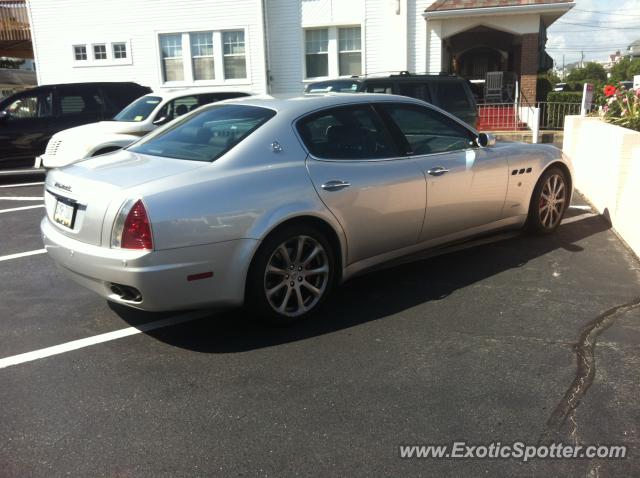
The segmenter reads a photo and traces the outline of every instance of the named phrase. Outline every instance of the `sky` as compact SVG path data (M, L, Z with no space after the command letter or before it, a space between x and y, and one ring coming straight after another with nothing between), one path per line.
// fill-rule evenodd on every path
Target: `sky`
M556 61L556 66L561 67L564 55L566 64L579 61L583 50L585 61L594 60L605 60L617 50L625 51L630 43L640 38L640 0L576 0L576 6L553 24L548 30L547 52Z

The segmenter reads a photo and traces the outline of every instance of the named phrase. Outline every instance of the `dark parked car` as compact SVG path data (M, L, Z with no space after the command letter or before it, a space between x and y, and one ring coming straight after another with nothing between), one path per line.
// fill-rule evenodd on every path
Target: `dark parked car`
M420 99L435 105L461 119L474 128L477 122L477 113L476 102L467 80L457 76L445 74L433 75L419 75L403 72L395 75L368 77L364 76L344 79L328 80L309 83L305 89L305 93L336 92L345 93L361 92L395 94Z
M110 83L85 83L50 85L41 86L9 96L0 102L0 168L33 166L35 158L43 153L50 138L56 132L76 126L112 118L116 114L135 99L150 92L151 89L132 82L112 82Z

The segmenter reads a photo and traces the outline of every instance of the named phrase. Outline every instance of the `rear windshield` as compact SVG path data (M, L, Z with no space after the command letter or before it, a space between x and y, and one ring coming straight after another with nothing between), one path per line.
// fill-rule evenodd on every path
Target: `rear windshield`
M157 156L198 161L212 161L220 157L275 115L275 111L265 108L252 106L228 104L230 105L218 105L188 116L157 134L132 146L130 151Z
M156 96L143 96L130 104L114 117L114 121L135 122L144 121L154 110L160 103L162 99Z
M445 81L437 81L432 84L432 88L439 107L448 112L464 112L472 109L466 90L463 82Z
M306 93L324 93L329 92L352 93L358 91L359 82L350 80L339 80L335 81L326 81L308 84L305 90Z

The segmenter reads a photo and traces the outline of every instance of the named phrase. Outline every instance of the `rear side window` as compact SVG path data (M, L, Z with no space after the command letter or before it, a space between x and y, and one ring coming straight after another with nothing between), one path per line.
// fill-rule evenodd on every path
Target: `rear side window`
M244 139L276 114L273 110L252 106L228 104L230 105L217 105L178 121L177 123L155 135L150 136L130 148L133 152L171 158L197 161L210 162L220 157Z
M380 120L370 107L366 106L352 106L336 108L317 113L298 122L297 127L303 141L311 153L318 158L329 159L376 159L395 156L396 152L395 148Z
M365 90L370 93L392 94L393 92L392 84L390 83L386 84L382 84L378 83L379 84L367 84Z
M407 141L410 149L409 154L416 155L421 155L448 152L467 149L475 146L472 133L461 125L435 110L417 105L383 104L378 106L398 128Z
M398 95L406 96L419 99L427 102L431 102L431 97L429 91L428 85L425 83L418 83L400 82L398 85Z
M431 84L434 97L438 106L448 112L455 112L466 111L472 109L466 90L462 82L452 81L437 81Z
M60 114L64 116L83 114L90 114L99 115L102 111L102 99L96 90L81 87L76 89L66 88L59 90L59 98Z

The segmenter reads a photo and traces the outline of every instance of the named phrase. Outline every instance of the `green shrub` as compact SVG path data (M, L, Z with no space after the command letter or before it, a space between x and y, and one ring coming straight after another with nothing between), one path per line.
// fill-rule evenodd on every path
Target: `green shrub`
M550 91L547 96L546 99L547 102L556 103L580 103L582 100L582 92L556 92Z

